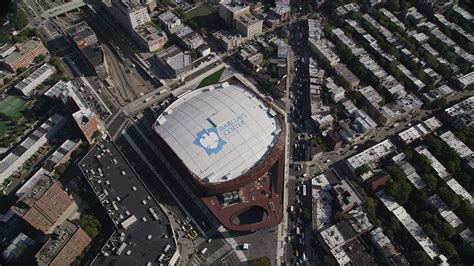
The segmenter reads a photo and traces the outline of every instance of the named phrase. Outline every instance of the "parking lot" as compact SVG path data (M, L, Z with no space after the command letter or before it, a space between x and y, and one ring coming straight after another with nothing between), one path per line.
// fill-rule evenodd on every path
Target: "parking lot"
M113 142L102 140L83 158L79 165L89 183L117 229L93 262L96 266L112 263L118 263L122 265L146 264L150 262L165 262L169 260L176 249L172 231L167 217L153 196L143 184L140 179L119 151Z

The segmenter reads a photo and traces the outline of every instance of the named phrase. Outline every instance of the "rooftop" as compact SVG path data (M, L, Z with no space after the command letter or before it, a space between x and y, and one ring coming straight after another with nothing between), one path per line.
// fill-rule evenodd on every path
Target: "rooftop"
M347 159L347 162L352 168L354 170L363 165L367 165L376 162L381 158L387 155L395 150L395 146L387 139L367 149L362 152L351 157Z
M418 243L428 256L433 260L437 258L442 255L438 248L434 244L432 240L426 235L418 224L406 211L403 206L401 206L397 203L389 196L385 193L384 189L376 193L378 197L390 212L392 212L395 216L411 235Z
M67 32L76 43L77 45L84 46L91 44L92 43L85 43L85 42L85 39L91 36L95 36L95 34L93 30L88 26L87 22L83 21L79 23L72 26L67 29ZM95 41L97 41L96 38ZM80 42L84 42L84 43L82 43Z
M371 238L371 239L376 246L381 250L389 257L395 256L398 253L394 246L390 240L383 232L382 228L378 227L370 232Z
M224 0L219 3L219 5L224 7L232 12L237 12L243 9L248 8L250 6L243 1L229 0Z
M195 90L183 95L167 108L158 118L154 126L155 131L161 136L174 151L190 171L205 182L221 182L233 179L245 173L266 157L277 141L281 129L275 112L250 90L239 86L223 83Z
M49 265L56 261L56 263L70 263L75 260L75 257L81 254L84 249L88 246L91 241L91 239L81 228L70 221L66 220L54 230L53 234L36 255L37 261L39 265Z
M431 162L431 166L436 172L438 176L442 179L448 178L450 176L448 172L444 166L431 154L425 146L419 146L414 149L418 152L418 153L426 156Z
M473 156L474 152L465 144L454 135L451 131L447 131L439 136L446 144L452 148L463 158L469 157L470 158Z
M4 157L0 163L0 174L2 181L13 173L5 174L5 171L15 163L21 156L44 136L48 137L52 134L63 125L64 121L64 117L58 114L54 114L40 126L18 145L12 149L10 153ZM38 149L40 147L35 147Z
M61 80L45 92L45 96L52 97L60 99L63 103L67 103L68 99L72 99L78 108L78 110L74 113L72 115L78 125L81 126L91 119L95 115L93 111L79 94L77 89L71 81L66 82Z
M173 232L166 215L140 179L140 178L113 143L109 141L100 141L81 162L80 166L98 199L117 228L105 245L101 248L91 265L110 265L114 264L125 265L146 265L150 262L157 262L162 255L167 258L163 263L169 261L171 256L176 250Z
M431 204L437 208L439 214L455 229L456 229L462 225L464 224L449 207L437 194L435 194L431 196L428 199Z
M260 22L261 20L256 17L256 16L249 14L245 14L247 15L240 16L237 20L244 25L249 26Z
M17 45L18 50L8 55L4 60L5 63L10 64L14 63L15 62L24 55L35 49L42 44L41 40L34 39L30 39L23 44Z
M183 51L176 46L172 46L167 49L157 54L157 57L166 62L173 70L178 71L192 65L192 59L189 51Z
M19 90L22 90L28 86L33 82L41 78L43 78L42 76L46 71L50 71L50 70L54 71L55 70L54 66L51 65L47 63L46 63L36 70L26 78L22 80L22 81L15 85L15 88Z
M464 75L459 78L458 77L458 82L464 87L469 85L473 83L474 83L474 71L469 73L468 73Z

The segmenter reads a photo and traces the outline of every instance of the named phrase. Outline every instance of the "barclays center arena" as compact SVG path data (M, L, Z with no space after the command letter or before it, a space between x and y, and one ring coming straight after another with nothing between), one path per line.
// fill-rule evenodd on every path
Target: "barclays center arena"
M228 229L234 231L252 231L271 227L279 223L283 216L283 184L285 164L285 139L286 131L284 117L276 108L255 92L239 83L235 84L225 82L190 91L179 96L157 119L153 127L157 143L170 162L214 216Z

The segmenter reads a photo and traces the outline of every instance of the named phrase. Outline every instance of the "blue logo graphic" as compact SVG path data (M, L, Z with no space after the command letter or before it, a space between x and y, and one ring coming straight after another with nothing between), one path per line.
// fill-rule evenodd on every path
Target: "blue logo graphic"
M197 133L197 137L193 143L205 149L208 155L215 154L219 153L222 149L224 145L226 142L218 136L217 128L213 127L213 128L204 129Z

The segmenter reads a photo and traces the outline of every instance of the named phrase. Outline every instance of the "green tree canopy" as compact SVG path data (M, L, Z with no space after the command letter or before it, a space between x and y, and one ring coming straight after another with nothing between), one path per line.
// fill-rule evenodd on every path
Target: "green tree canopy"
M447 204L453 209L455 210L460 207L460 203L461 204L458 196L453 192L449 189L444 187L439 187L437 193L438 191L438 194L445 202Z
M80 216L82 217L78 220L78 224L92 239L100 233L101 224L99 220L98 220L93 216L89 214L87 214Z
M402 180L405 176L405 175L400 167L393 163L386 166L385 169L392 179L398 181Z
M407 258L411 265L430 266L432 265L432 261L427 257L426 253L420 250L412 252L407 256Z
M7 42L11 40L9 39L11 39L9 34L7 34L9 33L2 30L0 30L0 44L6 43Z
M415 152L414 154L413 152L413 162L419 169L423 173L428 173L430 172L432 168L431 165L431 161L426 155Z
M270 260L267 256L263 256L263 257L256 258L249 261L249 265L252 266L271 266L271 262Z
M433 175L429 173L425 173L421 175L422 178L428 186L429 188L434 189L437 187L438 179Z
M439 248L445 256L449 259L453 257L457 257L458 255L458 254L454 246L451 242L447 241L444 241L438 244L438 246Z
M14 27L18 30L20 30L27 26L28 22L28 19L25 13L22 9L17 9L17 10L14 17L13 23Z
M392 181L387 187L387 191L389 195L393 197L399 204L404 205L407 201L412 190L412 189L411 185L404 181Z
M355 169L355 174L358 176L360 176L370 171L371 170L369 166L365 165L363 165Z

